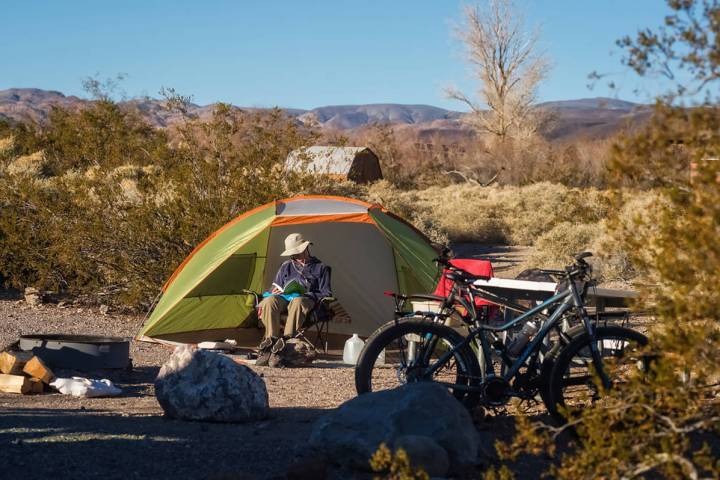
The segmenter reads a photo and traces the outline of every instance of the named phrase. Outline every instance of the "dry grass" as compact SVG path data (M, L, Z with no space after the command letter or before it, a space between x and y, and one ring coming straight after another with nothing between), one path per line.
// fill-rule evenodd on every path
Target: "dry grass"
M0 157L1 157L9 153L14 147L15 140L13 136L7 136L9 137L0 138Z
M7 165L6 170L9 175L22 175L37 178L46 175L47 165L44 153L45 152L40 151L27 155L21 156L15 159Z
M598 223L593 224L562 222L549 231L540 236L535 243L535 250L528 260L529 267L560 268L567 264L570 257L575 253L586 250L602 232L602 226Z
M430 187L422 190L405 190L396 188L389 181L380 181L364 188L350 183L335 185L325 192L358 197L379 204L406 218L438 243L478 243L488 245L508 245L531 246L533 252L524 263L523 268L541 267L550 268L566 265L573 253L588 250L595 254L594 260L597 276L605 281L626 282L636 277L638 273L629 260L629 254L622 249L619 235L642 224L647 228L652 222L644 221L655 215L658 198L657 193L632 190L617 191L592 188L571 188L558 183L541 182L524 186L497 186L483 187L469 183Z
M432 128L415 128L405 125L374 125L350 133L339 135L337 131L323 136L323 142L331 144L368 145L379 155L385 177L394 184L406 188L423 189L435 185L450 185L453 179L447 172L454 170L460 171L468 177L486 183L493 178L501 185L529 185L539 181L545 181L583 188L592 186L602 188L607 187L607 168L615 138L593 140L580 138L561 142L549 140L536 135L529 138L509 140L501 144L493 142L469 129L455 129L453 134L439 125Z
M452 242L469 242L491 244L533 245L537 239L561 222L596 223L607 216L610 204L609 196L602 190L569 188L562 185L543 182L522 187L512 186L499 186L483 187L470 184L463 184L406 191L396 189L386 182L378 182L370 187L365 194L367 199L381 204L421 226L429 226Z

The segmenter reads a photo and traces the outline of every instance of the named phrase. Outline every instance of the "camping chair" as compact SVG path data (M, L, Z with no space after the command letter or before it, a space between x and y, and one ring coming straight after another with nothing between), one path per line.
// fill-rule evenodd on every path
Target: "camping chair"
M323 348L323 353L327 353L328 349L329 325L340 307L335 297L324 297L317 302L307 314L303 324L293 337L303 340L310 344L317 350L316 345L306 337L306 333L310 330L314 328L316 334L315 339ZM255 301L254 307L257 313L259 319L261 319L261 312L258 307L261 300L261 294L250 290L241 290L242 293L253 296ZM283 314L280 319L287 321L287 314Z

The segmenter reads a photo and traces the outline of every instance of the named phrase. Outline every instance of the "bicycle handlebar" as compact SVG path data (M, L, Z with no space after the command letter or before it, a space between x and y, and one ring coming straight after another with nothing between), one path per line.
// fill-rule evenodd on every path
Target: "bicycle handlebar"
M463 280L468 281L472 281L481 279L483 280L487 280L491 277L481 275L477 275L467 271L450 263L451 259L452 258L448 255L452 253L449 248L445 248L441 254L441 255L434 259L435 262L445 267L445 269L449 270L463 277Z

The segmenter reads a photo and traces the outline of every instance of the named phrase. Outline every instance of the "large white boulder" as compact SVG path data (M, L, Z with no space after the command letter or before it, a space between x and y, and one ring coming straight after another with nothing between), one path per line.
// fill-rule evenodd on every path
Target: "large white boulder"
M169 359L162 367L155 382L156 397L168 417L189 420L221 422L245 422L263 419L268 415L269 410L267 390L263 379L247 367L236 363L228 357L212 352L196 349L187 345L177 348Z

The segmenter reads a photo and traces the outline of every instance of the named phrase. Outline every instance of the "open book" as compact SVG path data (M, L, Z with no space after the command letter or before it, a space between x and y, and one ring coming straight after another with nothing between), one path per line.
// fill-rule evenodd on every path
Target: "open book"
M281 293L286 294L294 294L296 293L302 295L306 293L306 289L303 284L296 280L291 280L283 287L275 283L272 284L272 286L278 289Z

